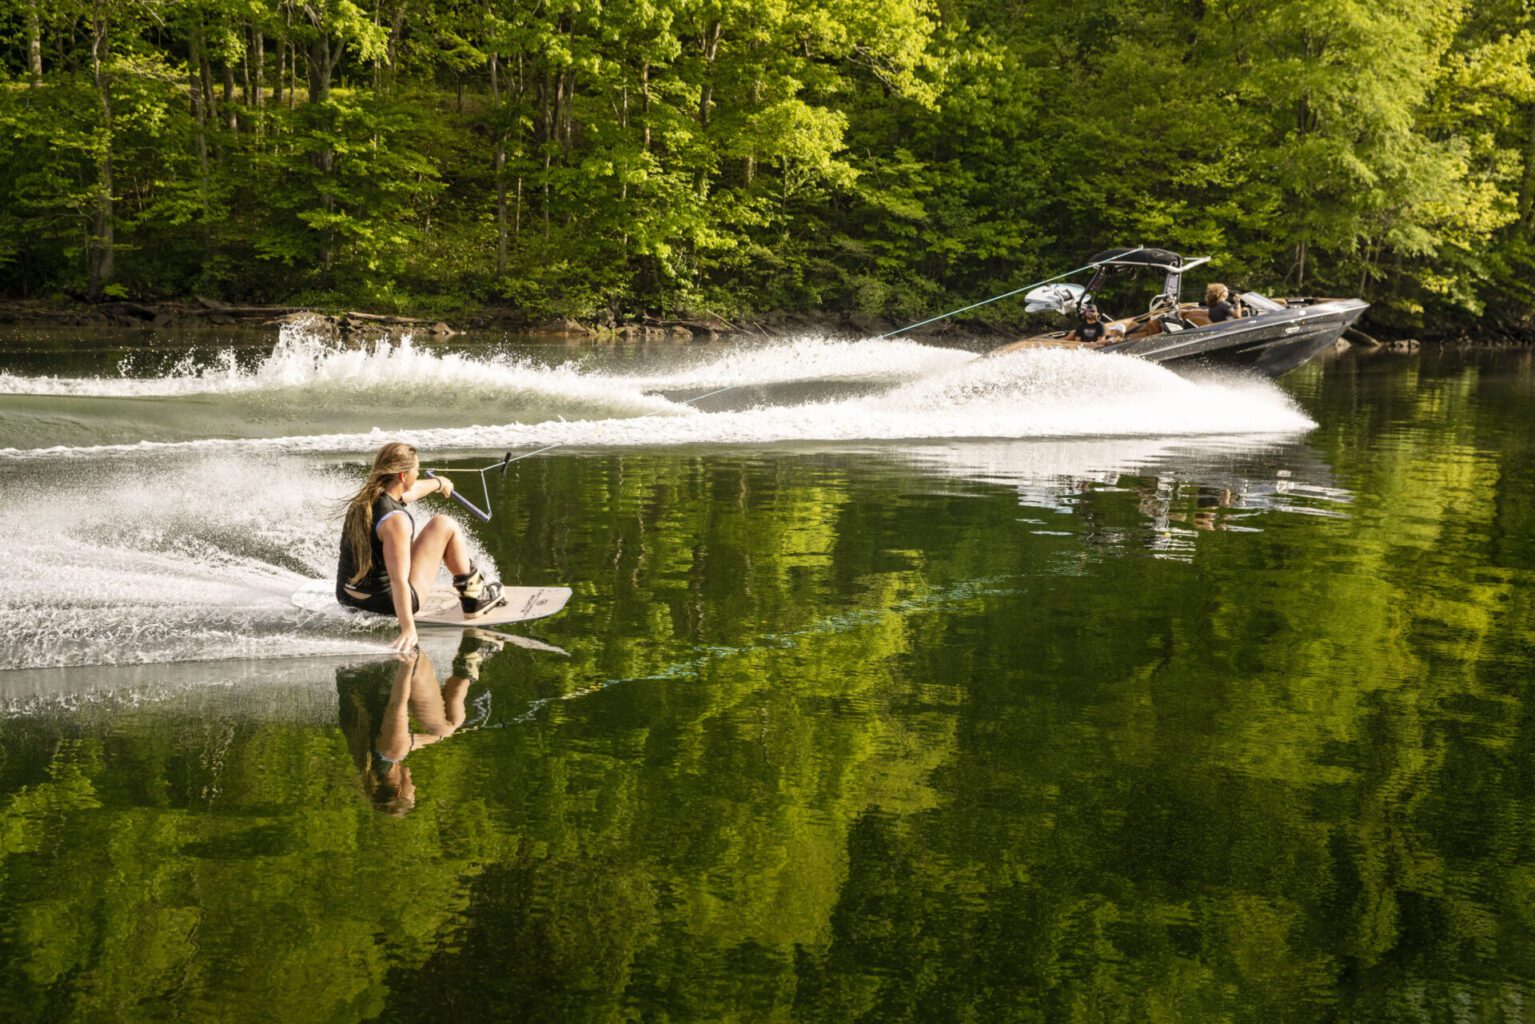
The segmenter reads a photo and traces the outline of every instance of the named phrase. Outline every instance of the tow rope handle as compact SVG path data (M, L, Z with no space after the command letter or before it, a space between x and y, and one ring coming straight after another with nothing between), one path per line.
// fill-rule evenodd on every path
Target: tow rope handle
M455 501L462 505L484 522L489 523L492 517L490 512L483 510L461 495L456 488L449 496ZM429 470L422 470L423 475L432 479L437 479L436 474ZM487 486L486 491L486 504L490 505ZM482 486L485 480L482 473Z
M558 442L515 457L508 451L502 461L473 471L479 473L485 504L488 508L491 504L486 473L499 469L501 477L505 477L510 464L560 446ZM484 522L491 522L492 513L482 509L463 497L455 487L451 497L470 511ZM422 474L429 478L436 478L432 470L423 470Z

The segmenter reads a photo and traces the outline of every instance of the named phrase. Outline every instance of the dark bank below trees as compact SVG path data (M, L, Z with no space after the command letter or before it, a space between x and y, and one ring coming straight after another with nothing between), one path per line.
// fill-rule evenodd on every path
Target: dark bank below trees
M0 296L144 303L204 295L228 304L352 308L451 321L508 309L530 322L732 321L770 310L914 320L1080 264L1086 254L1114 244L1153 244L1214 256L1219 280L1289 294L1359 295L1371 301L1374 330L1419 335L1526 336L1535 320L1535 17L1515 1L1334 3L1323 18L1300 0L1071 4L817 0L785 6L733 0L666 0L644 5L381 0L377 3L201 0L0 0ZM1019 317L1005 302L986 313L998 323Z
M393 341L406 337L441 340L464 334L533 338L594 339L605 342L704 341L804 337L864 338L894 332L913 340L959 339L965 342L1005 340L1023 330L1023 324L945 317L931 324L907 325L886 317L847 311L797 314L780 311L755 313L729 321L714 316L664 318L640 313L622 324L612 317L577 320L567 316L535 321L526 311L487 306L453 315L453 322L403 314L259 305L232 305L203 297L190 300L138 301L111 299L89 302L0 301L0 324L19 329L40 328L48 332L86 328L97 333L120 327L128 335L146 332L171 338L184 331L236 329L251 342L291 325L313 334L356 342ZM0 338L0 349L19 343L15 337Z

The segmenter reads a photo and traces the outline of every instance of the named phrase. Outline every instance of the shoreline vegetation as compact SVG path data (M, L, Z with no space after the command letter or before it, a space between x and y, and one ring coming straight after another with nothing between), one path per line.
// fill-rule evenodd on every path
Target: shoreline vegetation
M77 305L111 322L240 319L242 309L345 310L443 323L569 324L621 338L656 330L767 332L786 323L893 329L1063 271L1112 246L1145 244L1213 257L1208 278L1277 295L1361 296L1372 304L1363 330L1381 338L1528 340L1535 331L1535 10L1519 0L1336 0L1323 19L1308 0L1203 0L1188 5L1126 0L1090 12L1069 0L1000 4L968 0L808 0L785 6L733 0L662 0L640 5L382 0L370 7L347 0L0 0L0 295L16 318ZM964 330L1005 334L1023 327L1021 298L970 314Z

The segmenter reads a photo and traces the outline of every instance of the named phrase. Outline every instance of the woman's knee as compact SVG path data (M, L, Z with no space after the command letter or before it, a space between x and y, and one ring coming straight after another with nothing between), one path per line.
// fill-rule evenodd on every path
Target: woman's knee
M461 529L457 521L449 516L438 514L430 518L423 530L443 531L451 534L456 533Z
M421 528L412 546L413 559L412 570L412 581L421 590L436 573L438 565L454 547L454 538L458 535L459 525L450 518L436 515Z

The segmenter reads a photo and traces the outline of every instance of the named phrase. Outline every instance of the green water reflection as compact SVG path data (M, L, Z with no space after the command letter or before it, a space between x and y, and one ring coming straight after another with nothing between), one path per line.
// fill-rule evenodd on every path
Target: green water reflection
M1535 367L1528 356L1347 360L1286 382L1320 426L1302 445L1202 460L1194 470L1019 482L953 468L932 452L638 453L552 457L521 464L495 495L499 516L482 534L511 582L572 581L572 606L531 633L566 652L474 640L419 663L351 662L267 691L187 688L158 701L103 698L0 718L0 1003L11 1020L1129 1021L1523 1019L1535 972L1535 726L1526 708L1535 650ZM411 799L383 779L375 752L409 769ZM1240 484L1264 473L1280 496L1268 501Z

